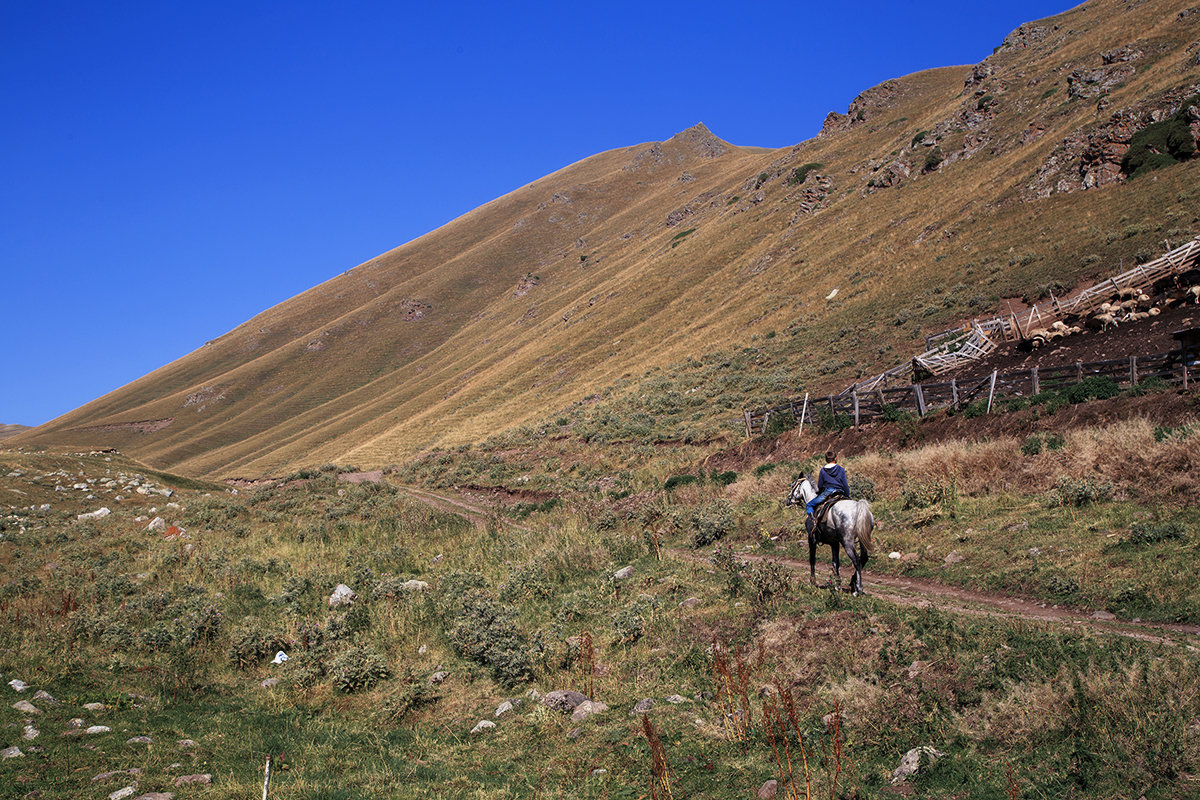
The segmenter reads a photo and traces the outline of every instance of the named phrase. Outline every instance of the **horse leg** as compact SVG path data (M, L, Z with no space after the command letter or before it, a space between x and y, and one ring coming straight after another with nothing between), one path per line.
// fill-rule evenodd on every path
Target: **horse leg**
M839 557L838 544L831 544L832 554L832 560L834 572L835 584L840 587L840 562Z
M815 572L816 554L817 544L815 536L810 528L808 538L810 569L810 584L816 587Z
M854 574L851 579L851 589L852 593L857 595L863 593L862 584L862 574L863 564L855 550L853 533L843 538L842 545L850 559L854 567Z

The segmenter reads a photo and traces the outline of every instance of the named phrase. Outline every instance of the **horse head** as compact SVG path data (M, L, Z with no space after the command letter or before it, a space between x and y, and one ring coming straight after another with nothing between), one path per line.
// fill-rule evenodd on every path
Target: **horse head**
M806 475L802 474L793 484L785 501L785 506L789 507L793 506L806 504L816 493L811 483Z

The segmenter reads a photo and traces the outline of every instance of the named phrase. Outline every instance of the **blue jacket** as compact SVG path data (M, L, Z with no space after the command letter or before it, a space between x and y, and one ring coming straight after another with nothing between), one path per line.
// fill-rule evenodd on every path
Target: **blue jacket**
M833 489L841 492L848 496L850 495L845 469L841 466L837 464L828 464L819 471L818 478L818 492L822 492L828 489Z

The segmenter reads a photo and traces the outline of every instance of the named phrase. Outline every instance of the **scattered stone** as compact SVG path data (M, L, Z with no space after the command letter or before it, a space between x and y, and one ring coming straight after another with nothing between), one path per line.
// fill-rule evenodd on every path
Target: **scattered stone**
M275 665L279 665L289 660L289 656L283 651L278 651L271 663Z
M160 533L165 531L167 527L166 522L161 517L155 516L147 526L146 530L153 532Z
M592 771L591 776L598 776L608 774L608 770L604 768L597 768Z
M952 564L961 563L965 559L955 550L953 550L945 557L944 562L947 564Z
M40 731L32 726L33 725L24 725L22 737L27 741L31 741L39 737Z
M30 702L22 700L12 705L12 708L26 714L38 714L42 713L41 710L36 707Z
M906 673L908 678L911 679L926 669L930 665L930 661L915 660L908 668Z
M428 684L432 686L440 685L442 683L449 677L449 673L445 671L437 671L432 674L428 680Z
M153 741L152 737L145 735L138 735L128 739L126 743L129 744L152 744Z
M1093 619L1105 621L1113 621L1117 619L1116 615L1110 612L1103 610L1096 610L1090 615Z
M344 605L351 605L357 598L356 593L349 587L344 584L338 584L329 598L329 605L334 608Z
M152 792L141 795L133 800L174 800L174 793L168 792Z
M898 784L903 782L909 777L919 773L923 764L931 765L946 754L929 746L923 746L909 750L903 757L900 764L893 773L891 780L891 784Z
M600 701L584 700L576 706L572 712L571 717L572 721L577 722L582 722L593 714L599 713L608 710L608 706L604 703Z
M693 596L686 599L679 604L681 607L690 609L695 608L702 604L702 601L698 598Z
M471 734L476 734L496 727L496 723L489 720L482 720L471 730Z
M196 742L190 739L182 739L177 741L177 746L182 749L187 749L196 747Z
M672 704L676 705L684 703L692 702L680 695L676 694L670 696L666 698L666 701Z
M760 800L771 800L777 796L778 790L778 780L772 779L767 781L757 790L756 797Z
M535 688L530 688L526 693L526 697L528 697L532 702L536 703L541 701L542 697L541 693Z
M429 590L429 585L427 582L414 579L411 579L401 584L400 587L403 591L412 592L417 592Z
M34 700L42 701L50 705L60 705L58 701L54 697L44 690L39 690L33 697Z
M0 750L0 758L6 759L10 758L23 757L24 753L17 746L13 746Z
M631 716L648 713L655 705L655 700L652 698L645 698L637 702L630 713Z
M174 782L174 786L181 786L193 784L210 785L212 782L212 776L209 772L202 774L184 775L176 778Z
M493 717L499 717L513 710L514 706L510 700L506 700L497 707Z
M89 727L84 731L86 734L93 735L110 732L112 728L102 725L94 725Z
M901 558L901 554L897 551L893 551L888 554L889 559L898 560Z
M633 565L628 565L613 573L613 578L616 582L630 578L634 573Z
M103 703L95 702L83 704L83 709L94 712L98 712L107 710L105 705Z
M263 688L271 688L279 684L280 680L277 678L272 677L264 680L259 684Z
M106 507L103 507L98 510L77 515L77 520L92 520L101 519L111 514L111 510Z
M86 723L82 718L72 718L68 723L71 727L76 728L83 728Z
M589 699L581 693L571 690L558 690L550 692L542 698L542 704L550 708L565 713L573 712L577 706Z
M421 644L417 651L418 655L425 655L428 651L427 645Z
M25 683L18 679L13 679L9 681L9 685L17 692L22 692L26 691L30 687Z
M108 794L109 800L123 800L126 798L132 797L136 792L136 784L132 784Z

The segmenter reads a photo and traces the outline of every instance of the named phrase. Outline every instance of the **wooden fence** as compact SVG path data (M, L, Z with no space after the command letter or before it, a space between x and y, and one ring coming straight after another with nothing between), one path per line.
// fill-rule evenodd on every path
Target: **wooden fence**
M772 416L787 415L802 429L805 425L827 423L842 417L855 426L880 419L891 410L924 416L934 410L950 407L960 409L972 403L985 401L989 413L995 400L1006 397L1031 397L1043 392L1062 389L1096 376L1111 378L1120 387L1130 387L1151 379L1158 379L1170 384L1182 384L1185 389L1194 380L1197 364L1195 351L1179 349L1165 353L1001 372L966 378L915 383L903 386L884 387L816 398L809 397L764 409L743 411L747 437L765 432Z

